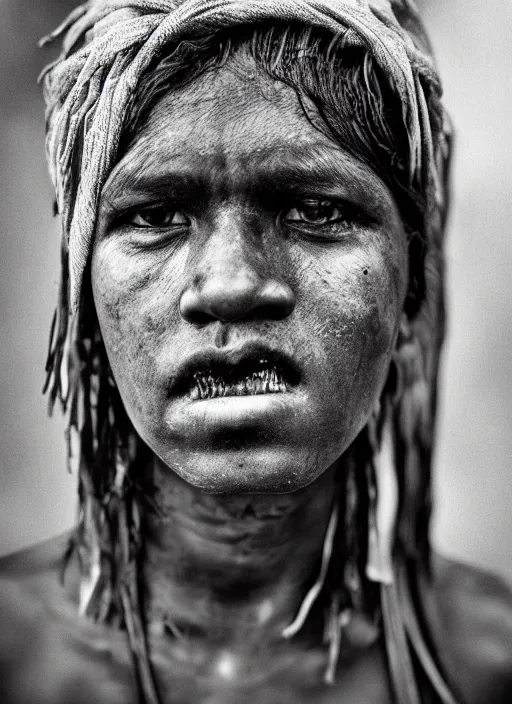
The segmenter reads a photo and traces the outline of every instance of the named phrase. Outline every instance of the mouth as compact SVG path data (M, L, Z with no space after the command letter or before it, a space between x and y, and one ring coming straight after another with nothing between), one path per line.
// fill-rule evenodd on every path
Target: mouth
M179 370L170 387L169 393L175 395L180 394L188 396L190 400L196 401L230 397L242 397L292 392L300 380L300 372L294 360L282 352L259 343L247 344L240 347L226 350L213 348L191 356Z
M273 393L285 393L291 390L284 373L283 369L269 364L264 360L259 361L260 368L244 373L242 369L231 369L228 374L220 375L213 372L196 372L193 376L193 382L188 394L192 400L203 400L234 396L250 396Z

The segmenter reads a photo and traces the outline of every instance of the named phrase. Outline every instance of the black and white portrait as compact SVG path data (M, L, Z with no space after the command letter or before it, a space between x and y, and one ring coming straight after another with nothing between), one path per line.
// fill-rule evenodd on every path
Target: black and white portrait
M512 8L504 3L392 0L92 0L80 5L70 0L5 0L0 9L0 164L2 288L0 570L0 702L7 704L308 704L507 704L512 700L511 397L511 152L509 136Z

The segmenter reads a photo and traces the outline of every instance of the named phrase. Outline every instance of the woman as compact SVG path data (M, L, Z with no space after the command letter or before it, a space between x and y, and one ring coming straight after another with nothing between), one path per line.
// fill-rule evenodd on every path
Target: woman
M510 595L496 580L438 561L429 551L430 475L438 359L443 335L442 251L450 136L428 43L413 7L407 2L187 2L101 0L79 8L56 34L64 34L64 55L45 73L49 161L63 227L61 294L47 359L51 405L59 398L69 416L69 453L79 472L81 515L64 557L59 544L5 561L5 608L16 625L4 637L4 697L7 701L290 702L504 702L510 699ZM55 566L62 566L62 586L56 580Z

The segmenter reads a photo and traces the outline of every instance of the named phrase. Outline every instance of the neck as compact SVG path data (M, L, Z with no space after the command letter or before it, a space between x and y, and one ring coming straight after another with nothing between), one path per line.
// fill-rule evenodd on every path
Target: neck
M280 638L283 629L293 620L309 585L318 575L323 544L335 494L335 466L307 487L291 494L247 495L209 495L191 486L157 460L154 467L155 509L146 513L144 570L145 616L152 629L174 629L214 641L230 642L254 640L260 643Z

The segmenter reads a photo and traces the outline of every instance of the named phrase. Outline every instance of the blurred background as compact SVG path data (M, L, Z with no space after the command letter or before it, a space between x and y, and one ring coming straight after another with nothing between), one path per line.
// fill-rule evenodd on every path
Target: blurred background
M512 423L512 198L512 140L510 136L512 101L512 3L493 0L425 0L419 3L432 39L445 87L445 101L453 117L457 134L453 184L454 193L447 252L449 331L442 371L435 481L434 545L445 554L494 570L512 579ZM43 102L35 79L52 54L37 49L37 40L54 27L76 3L69 0L0 0L0 480L0 555L59 533L75 521L75 477L66 472L62 418L48 419L46 399L41 395L49 326L57 295L59 232L52 215L52 192L45 165Z

